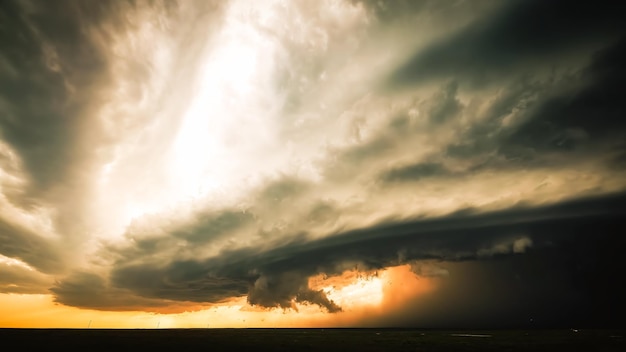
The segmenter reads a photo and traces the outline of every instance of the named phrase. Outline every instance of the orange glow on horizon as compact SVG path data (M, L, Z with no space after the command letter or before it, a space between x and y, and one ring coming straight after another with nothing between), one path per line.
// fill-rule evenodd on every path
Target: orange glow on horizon
M340 275L326 278L320 275L310 278L310 288L317 290L322 289L330 299L341 306L344 311L337 313L329 313L315 305L305 304L296 304L297 310L269 309L249 305L244 296L223 304L206 307L199 310L180 313L164 314L139 311L114 312L83 309L62 305L54 302L52 295L42 295L0 294L0 327L10 328L192 328L299 327L325 327L358 326L365 317L374 317L392 309L397 309L404 303L436 288L436 282L431 279L418 277L410 271L410 265L403 265L372 272L346 271ZM201 307L189 305L190 309Z

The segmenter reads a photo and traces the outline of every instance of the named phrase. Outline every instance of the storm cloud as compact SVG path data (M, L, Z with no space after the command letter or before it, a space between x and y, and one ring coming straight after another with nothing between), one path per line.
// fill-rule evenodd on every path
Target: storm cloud
M593 198L542 207L517 207L509 210L482 214L471 210L429 220L418 220L402 223L386 223L373 227L340 233L319 240L308 240L304 238L267 249L247 248L222 252L217 256L202 260L176 260L156 266L150 259L159 256L161 245L145 254L144 264L133 255L119 260L111 270L111 288L129 290L140 297L159 299L213 303L234 297L247 295L251 304L267 307L292 308L297 301L318 304L332 313L341 309L322 293L308 287L307 279L317 274L336 275L355 265L364 270L373 270L425 260L445 262L497 261L509 256L523 256L529 253L548 251L552 248L579 242L576 246L586 246L590 239L587 231L600 223L604 232L601 236L611 243L620 241L619 234L623 226L620 220L626 210L626 196L619 195L611 197ZM72 301L64 282L54 290L62 302L80 306L79 301ZM595 253L589 253L589 257L582 260L597 260ZM164 236L154 241L168 241L168 237ZM194 246L193 241L180 246Z
M242 302L266 312L280 310L301 313L312 306L333 317L350 314L330 289L310 284L315 277L339 278L350 269L368 274L407 264L414 276L437 283L435 289L385 313L370 313L357 325L483 326L528 324L527 312L547 326L573 321L599 325L611 308L624 313L616 278L608 274L611 267L623 269L617 250L623 243L626 181L625 83L626 29L616 2L514 1L379 1L277 2L150 1L89 3L68 0L52 4L44 1L4 1L0 6L0 292L51 295L54 301L68 306L109 311L183 312Z

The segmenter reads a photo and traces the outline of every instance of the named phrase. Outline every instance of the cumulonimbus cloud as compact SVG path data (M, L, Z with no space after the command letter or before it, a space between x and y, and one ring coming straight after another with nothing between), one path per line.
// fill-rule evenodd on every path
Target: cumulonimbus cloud
M0 54L0 255L20 263L0 276L1 292L40 293L49 289L58 303L91 309L162 311L166 308L221 303L246 296L250 304L268 308L292 308L311 303L336 314L343 309L324 291L309 286L308 279L318 274L337 275L354 265L373 270L408 263L418 275L448 280L449 298L460 283L453 270L468 271L502 261L515 265L525 257L537 259L554 247L579 249L563 238L590 239L580 232L595 223L616 225L624 210L626 163L623 87L626 30L614 2L601 1L594 7L562 1L464 2L336 1L322 2L190 2L86 3L5 2L1 5ZM569 286L553 292L576 291Z

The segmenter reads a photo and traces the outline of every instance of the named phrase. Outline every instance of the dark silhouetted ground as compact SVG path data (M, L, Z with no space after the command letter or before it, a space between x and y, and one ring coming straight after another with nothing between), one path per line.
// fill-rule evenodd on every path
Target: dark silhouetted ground
M494 330L456 331L404 329L140 329L132 330L110 329L0 329L0 340L3 346L11 346L11 350L42 351L52 349L66 351L211 351L254 350L301 351L494 351L626 351L625 330Z

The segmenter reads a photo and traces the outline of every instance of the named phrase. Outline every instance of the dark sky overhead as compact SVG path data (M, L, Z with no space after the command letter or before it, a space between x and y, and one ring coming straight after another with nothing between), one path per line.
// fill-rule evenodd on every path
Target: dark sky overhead
M97 320L104 327L145 327L157 321L167 327L248 326L583 327L624 327L624 250L626 243L626 29L619 1L574 2L557 0L321 1L23 1L1 1L0 7L0 326L79 327Z

